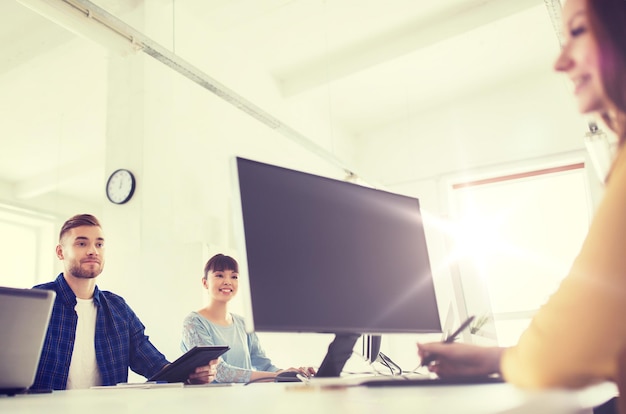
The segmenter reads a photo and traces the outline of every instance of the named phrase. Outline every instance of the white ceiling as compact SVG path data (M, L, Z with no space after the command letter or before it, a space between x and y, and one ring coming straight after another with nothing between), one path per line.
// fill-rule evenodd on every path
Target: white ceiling
M405 117L408 110L416 112L512 82L530 72L546 70L559 48L546 3L541 0L150 0L173 11L173 16L193 18L197 27L186 27L189 33L202 32L206 50L228 50L258 63L254 69L274 78L284 98L292 102L302 101L319 102L321 113L332 99L332 121L355 137ZM51 192L91 201L101 200L104 175L104 140L106 85L93 79L106 79L106 55L103 49L76 36L12 0L1 0L0 5L0 41L3 47L0 59L0 109L4 115L0 128L1 143L0 183L20 200ZM93 2L122 18L142 0L100 0Z

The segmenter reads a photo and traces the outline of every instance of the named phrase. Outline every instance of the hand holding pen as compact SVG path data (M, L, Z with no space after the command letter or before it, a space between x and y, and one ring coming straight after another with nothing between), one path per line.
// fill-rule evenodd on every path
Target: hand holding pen
M444 339L442 343L448 344L454 342L459 335L471 324L475 317L472 315L465 320L459 327L458 329ZM420 367L427 366L434 361L435 357L433 355L424 356L421 360Z
M434 342L422 344L418 344L418 354L421 360L420 366L427 366L429 371L441 378L457 378L480 377L499 375L501 357L505 348L496 346L482 346L465 343L454 343L456 337L468 327L474 318L470 317L452 334L441 342Z

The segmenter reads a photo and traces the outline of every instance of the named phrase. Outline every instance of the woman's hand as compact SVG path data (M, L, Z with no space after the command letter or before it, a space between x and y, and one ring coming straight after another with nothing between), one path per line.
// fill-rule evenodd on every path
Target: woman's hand
M496 347L488 347L459 343L451 343L433 342L435 343L417 344L419 357L423 360L427 360L432 361L427 365L428 370L443 378L466 377L487 376L499 373L500 359L504 348Z
M218 363L218 359L213 359L215 360L210 361L208 365L197 367L194 372L189 375L187 382L190 384L203 384L212 382L215 380L216 372L216 368Z
M283 369L276 372L276 374L287 371L296 372L303 376L308 377L315 376L316 372L315 368L311 367L302 367L298 368L290 367L292 368Z

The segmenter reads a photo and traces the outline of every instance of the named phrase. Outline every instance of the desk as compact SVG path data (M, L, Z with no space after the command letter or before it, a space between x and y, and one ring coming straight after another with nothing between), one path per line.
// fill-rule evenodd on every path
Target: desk
M161 413L232 413L251 414L258 413L319 414L368 414L417 412L432 414L578 414L591 412L584 409L605 401L617 393L614 384L603 384L577 392L569 391L530 392L517 389L509 384L499 384L405 387L336 387L330 388L291 383L257 383L246 386L238 385L215 387L164 388L142 389L98 389L59 391L48 394L19 395L12 397L0 396L0 414L72 414L99 413L116 414Z

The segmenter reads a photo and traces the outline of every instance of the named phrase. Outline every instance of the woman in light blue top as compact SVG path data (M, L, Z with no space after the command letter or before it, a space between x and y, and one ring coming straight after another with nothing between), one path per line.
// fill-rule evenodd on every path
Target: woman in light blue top
M272 364L271 360L266 356L255 333L246 333L243 318L238 315L228 312L227 307L229 302L236 294L238 290L238 264L232 257L221 254L217 254L206 263L202 282L209 295L209 302L207 306L197 311L191 312L184 320L181 349L184 353L197 345L228 345L231 349L221 357L217 367L216 382L226 383L231 382L247 382L264 378L273 379L279 373L285 371L296 371L308 376L314 374L315 370L309 367L293 368L282 370Z

